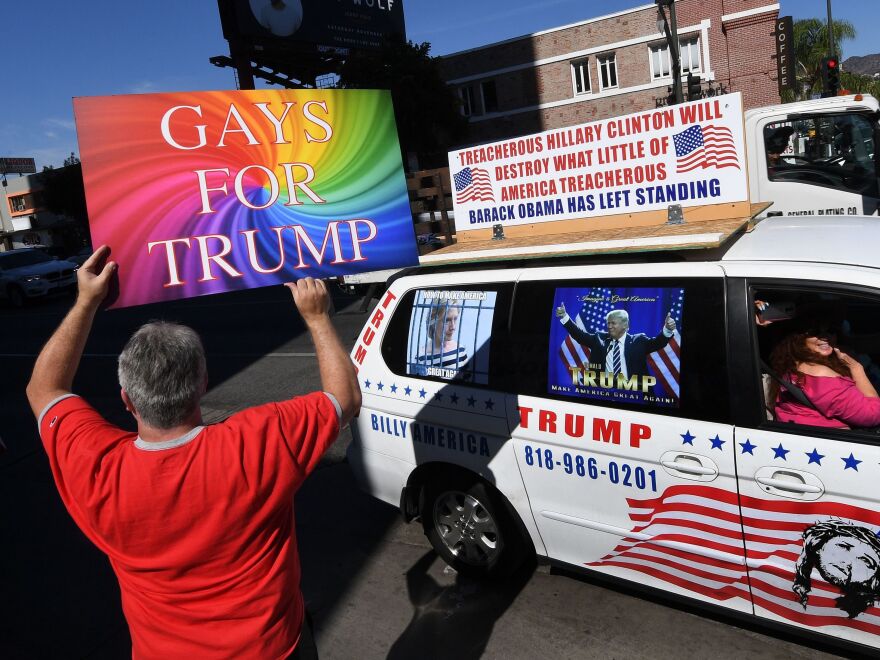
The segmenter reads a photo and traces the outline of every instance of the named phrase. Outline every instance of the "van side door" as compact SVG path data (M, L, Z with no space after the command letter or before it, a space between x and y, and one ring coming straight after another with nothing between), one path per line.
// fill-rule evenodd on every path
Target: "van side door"
M880 506L880 435L880 400L876 395L880 377L880 281L865 269L815 266L815 281L790 279L791 266L762 263L760 278L747 278L749 266L732 265L729 286L731 355L736 357L734 414L737 421L734 446L742 511L748 572L755 612L759 616L880 648ZM775 311L769 323L756 313L755 300ZM828 367L821 375L812 375L811 363Z
M520 279L515 290L511 342L518 395L508 397L508 411L513 423L512 440L534 519L552 559L751 613L736 487L733 430L728 411L724 292L721 268L714 263L602 265L528 270ZM621 340L617 334L622 310L628 318L626 336Z

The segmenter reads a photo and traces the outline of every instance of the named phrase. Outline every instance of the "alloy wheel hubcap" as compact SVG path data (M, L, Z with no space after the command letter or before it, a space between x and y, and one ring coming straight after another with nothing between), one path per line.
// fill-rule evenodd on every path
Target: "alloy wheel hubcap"
M469 564L476 566L488 566L501 550L500 535L496 522L480 501L469 494L458 491L444 492L436 501L434 509L434 526L444 544L454 556Z

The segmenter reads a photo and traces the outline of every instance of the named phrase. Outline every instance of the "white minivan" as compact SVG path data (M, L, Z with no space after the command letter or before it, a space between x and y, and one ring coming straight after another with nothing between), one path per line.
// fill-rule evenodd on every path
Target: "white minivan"
M880 649L880 316L880 225L875 218L841 217L768 217L720 248L416 268L390 281L352 350L363 394L363 407L356 421L348 459L364 490L400 508L407 520L420 518L432 546L454 569L474 575L504 576L533 556Z

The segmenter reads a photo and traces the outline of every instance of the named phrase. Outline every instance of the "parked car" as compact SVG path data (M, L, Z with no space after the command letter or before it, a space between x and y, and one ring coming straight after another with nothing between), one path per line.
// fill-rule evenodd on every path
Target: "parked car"
M74 263L80 266L92 255L93 251L91 247L84 247L73 255L66 257L66 260Z
M76 284L76 271L78 264L68 261L59 260L50 256L44 251L38 248L25 248L0 253L0 299L7 299L13 307L21 307L28 299L35 298L61 291L73 291Z
M392 279L356 342L352 357L358 366L364 405L353 425L348 460L363 489L420 522L437 553L460 573L500 579L534 556L713 607L817 633L875 654L880 648L880 402L880 256L880 225L874 217L767 218L720 249L421 267ZM807 345L838 372L801 377L801 367L773 367Z

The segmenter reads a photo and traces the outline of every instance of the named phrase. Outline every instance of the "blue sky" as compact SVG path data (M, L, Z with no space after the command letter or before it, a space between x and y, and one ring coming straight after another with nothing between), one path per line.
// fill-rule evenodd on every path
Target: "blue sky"
M71 102L73 96L236 88L232 71L211 66L208 57L229 53L222 37L216 3L212 0L156 0L133 2L114 0L6 0L0 14L3 30L0 39L0 89L0 156L35 156L38 165L59 165L71 151L78 153ZM578 0L447 0L440 3L426 0L404 0L408 39L431 42L433 54L440 55L646 4L643 0L606 0L597 3ZM833 18L852 20L860 34L856 40L844 44L844 56L880 53L880 39L876 35L876 26L880 25L880 3L875 0L833 0ZM781 13L799 18L826 16L826 0L781 0Z

